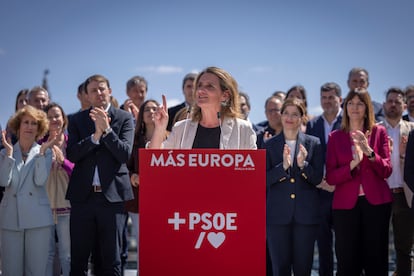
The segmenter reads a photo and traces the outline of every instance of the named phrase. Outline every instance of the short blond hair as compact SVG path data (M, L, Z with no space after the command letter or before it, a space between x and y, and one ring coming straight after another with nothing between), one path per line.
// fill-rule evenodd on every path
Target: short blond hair
M27 104L26 106L19 110L12 116L8 122L8 126L12 133L16 135L19 140L19 131L23 116L30 116L36 120L38 125L37 134L35 139L36 141L40 139L47 133L49 121L48 121L46 113L42 110L41 110Z

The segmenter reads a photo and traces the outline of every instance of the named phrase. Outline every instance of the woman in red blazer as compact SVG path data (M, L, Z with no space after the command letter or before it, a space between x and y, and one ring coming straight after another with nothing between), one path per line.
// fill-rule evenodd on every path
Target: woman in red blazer
M390 150L388 136L385 127L375 125L374 113L369 93L364 89L357 89L349 92L345 100L341 129L331 133L327 147L326 176L328 184L336 186L333 201L333 215L336 240L335 246L338 263L338 276L359 276L363 270L367 276L373 275L377 276L388 275L388 234L392 195L385 179L391 175L392 169L390 158Z

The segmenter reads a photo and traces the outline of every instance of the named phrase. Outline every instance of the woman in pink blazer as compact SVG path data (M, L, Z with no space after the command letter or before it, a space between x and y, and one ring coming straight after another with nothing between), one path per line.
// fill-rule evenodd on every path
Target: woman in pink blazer
M388 235L392 196L386 181L392 171L390 159L390 150L387 132L384 127L375 125L374 113L369 93L364 89L356 89L348 93L344 103L342 124L340 129L331 133L327 147L326 176L328 184L336 186L333 201L333 215L336 240L335 246L338 263L338 276L359 276L363 270L366 276L375 275L375 276L388 275Z

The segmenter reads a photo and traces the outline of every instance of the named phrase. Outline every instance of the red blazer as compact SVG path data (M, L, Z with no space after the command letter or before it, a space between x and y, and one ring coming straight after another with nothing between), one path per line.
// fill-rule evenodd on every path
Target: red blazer
M331 185L336 185L333 200L333 209L352 209L355 205L357 201L359 193L359 186L362 185L366 198L370 204L376 205L392 202L392 195L386 180L392 174L392 167L390 159L390 151L386 129L382 126L377 125L373 127L369 140L369 144L375 153L375 160L371 161L364 155L363 159L357 168L350 171L350 163L352 159L352 143L349 133L342 130L338 130L331 132L328 142L327 148L326 171L326 180Z

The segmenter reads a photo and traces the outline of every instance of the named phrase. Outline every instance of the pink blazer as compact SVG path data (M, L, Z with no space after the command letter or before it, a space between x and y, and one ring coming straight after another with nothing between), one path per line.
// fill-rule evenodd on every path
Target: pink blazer
M392 167L390 159L390 151L386 129L382 126L377 125L373 127L372 132L369 138L369 144L375 153L375 161L370 161L365 155L358 168L354 168L354 170L350 171L350 163L352 159L352 143L349 133L342 130L338 130L331 132L328 142L327 148L326 171L326 180L331 185L336 185L333 200L333 209L352 209L355 205L359 195L359 188L361 184L367 200L371 205L376 205L392 202L392 195L386 180L392 173Z

